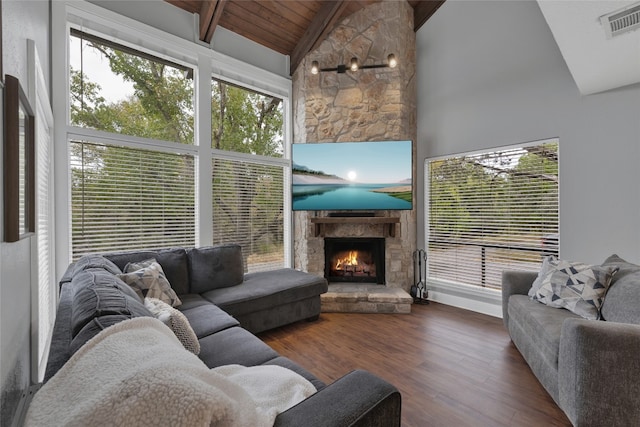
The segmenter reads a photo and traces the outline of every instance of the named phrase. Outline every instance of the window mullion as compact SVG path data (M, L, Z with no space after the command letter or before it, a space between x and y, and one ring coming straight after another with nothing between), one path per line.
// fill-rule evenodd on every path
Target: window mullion
M195 140L198 151L198 156L196 167L196 244L200 246L208 246L213 244L212 178L212 157L211 142L212 138L211 129L211 80L212 68L210 58L201 54L198 58L198 67L196 74L195 107L196 105L195 124L196 133Z

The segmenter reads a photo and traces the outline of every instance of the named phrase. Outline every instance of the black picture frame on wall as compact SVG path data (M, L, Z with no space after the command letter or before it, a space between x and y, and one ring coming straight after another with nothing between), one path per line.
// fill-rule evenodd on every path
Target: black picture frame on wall
M34 115L28 100L17 78L10 75L5 75L4 84L4 144L3 149L4 189L4 240L8 242L15 242L35 231L35 132Z

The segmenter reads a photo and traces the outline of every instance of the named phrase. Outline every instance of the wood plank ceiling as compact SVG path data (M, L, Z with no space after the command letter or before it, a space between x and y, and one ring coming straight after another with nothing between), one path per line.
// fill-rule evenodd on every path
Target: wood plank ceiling
M164 0L188 12L198 14L200 23L199 39L209 44L218 25L279 53L290 56L290 73L292 74L308 52L316 48L337 23L347 16L379 0L305 0L301 1L285 0ZM407 0L414 10L414 31L417 31L442 4L446 0Z

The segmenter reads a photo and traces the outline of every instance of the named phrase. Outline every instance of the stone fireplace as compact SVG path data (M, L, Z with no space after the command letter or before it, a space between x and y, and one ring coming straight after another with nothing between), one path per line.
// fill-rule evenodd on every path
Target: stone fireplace
M316 49L308 53L292 76L293 90L293 143L350 142L382 140L413 140L414 161L412 178L415 184L417 160L415 156L417 140L416 129L415 33L413 29L413 10L409 3L390 0L372 4L348 17L336 26ZM413 279L413 252L416 248L416 215L414 194L414 210L394 211L377 211L373 213L375 220L350 218L346 221L322 223L333 212L319 211L294 211L294 267L319 276L325 276L325 252L327 239L375 238L384 240L383 284L364 282L343 282L352 285L355 294L368 296L372 311L407 312L407 307L397 310L381 305L388 300L381 292L390 292L401 296L405 304L410 289ZM398 61L398 67L371 69L340 73L323 72L313 76L310 72L311 62L315 60L326 67L349 62L350 58L356 57L364 64L378 64L384 62L389 53L394 53ZM350 287L340 284L341 289Z

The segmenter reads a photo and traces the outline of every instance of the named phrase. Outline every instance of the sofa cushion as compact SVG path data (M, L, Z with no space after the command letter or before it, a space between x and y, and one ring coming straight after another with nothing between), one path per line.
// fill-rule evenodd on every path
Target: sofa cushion
M588 265L583 263L558 259L551 255L546 263L547 269L539 274L543 276L540 287L532 298L550 307L565 308L585 318L594 320L600 318L600 308L613 274L617 273L617 268L609 266L605 267Z
M143 300L146 298L156 298L167 303L174 307L179 306L181 302L167 279L161 266L154 258L136 263L128 263L125 267L125 272L117 276L135 290L137 295Z
M72 337L76 336L85 326L95 318L107 315L123 315L127 318L143 316L151 316L151 314L144 306L137 296L133 296L126 290L127 286L109 273L103 272L85 271L80 273L82 282L90 281L91 283L78 289L73 300L71 322Z
M93 269L102 269L112 274L117 274L122 273L121 269L116 265L108 259L101 255L93 254L82 256L73 266L72 275L76 275L82 271ZM66 282L64 276L61 282Z
M71 342L70 347L70 354L72 355L84 345L88 341L100 332L108 327L125 320L131 319L136 316L121 314L108 314L101 316L95 317L81 329Z
M228 328L239 326L239 322L217 306L199 296L194 294L193 296L198 298L199 302L196 298L190 298L191 295L182 296L184 301L183 305L179 307L180 311L185 315L198 338L200 339L207 336Z
M75 293L84 288L95 284L110 285L116 287L125 294L133 298L137 299L138 297L135 291L131 287L127 285L115 275L103 270L97 269L88 269L80 272L74 276L72 281L69 285L73 290L74 296Z
M603 262L603 266L611 266L619 268L619 270L612 279L611 284L606 294L601 311L603 319L609 321L625 323L640 324L640 266L628 262L616 255L613 255Z
M240 327L232 327L200 339L201 350L199 356L209 368L232 364L237 364L245 366L253 366L263 364L279 356L274 350L254 335Z
M616 254L613 254L604 261L602 265L604 267L617 267L618 269L617 273L613 277L610 284L610 288L617 281L623 278L624 276L640 271L640 265L634 264L627 261L620 257Z
M239 245L221 245L218 246L195 248L188 251L188 256L189 274L191 279L190 286L190 292L200 294L215 289L235 286L243 282L244 271L241 248Z
M197 337L185 315L170 305L165 302L155 298L145 298L144 303L146 308L159 320L169 327L181 343L185 349L197 355L200 351L200 346Z
M557 369L558 363L559 346L561 334L562 324L566 318L579 318L581 317L567 310L549 307L532 300L527 295L513 295L509 298L508 307L510 330L512 332L511 323L517 324L526 336L526 339L537 344L540 354L553 366ZM514 342L519 341L518 337L513 337Z
M147 251L125 252L107 254L103 255L119 267L123 272L126 265L131 262L139 262L153 258L160 264L166 277L174 291L179 295L189 293L189 275L188 268L187 253L184 248L172 248L168 249L163 249L155 251Z
M243 283L232 288L216 289L202 294L202 296L234 316L260 311L319 295L326 292L328 288L326 280L316 276L289 268L285 268L264 272L247 274Z

